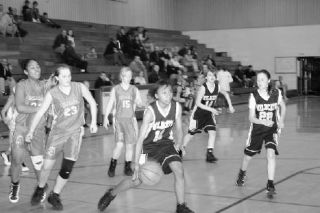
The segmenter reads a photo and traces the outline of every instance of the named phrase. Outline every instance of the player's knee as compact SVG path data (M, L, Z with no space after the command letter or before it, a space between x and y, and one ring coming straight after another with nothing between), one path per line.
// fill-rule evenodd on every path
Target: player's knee
M62 164L59 174L63 179L68 179L72 171L74 163L76 162L68 159L65 159L64 157Z
M267 151L267 159L270 160L274 160L275 158L275 150L271 148L268 148Z
M244 154L250 157L252 157L257 153L246 149L244 150Z
M178 179L183 179L184 177L184 171L181 163L177 161L173 162L171 162L170 165L171 169L174 174L174 176Z
M37 155L39 156L31 156L31 160L34 168L35 170L40 171L42 169L43 163L43 156L41 155Z
M124 144L123 142L117 142L116 144L116 148L121 149L123 148Z

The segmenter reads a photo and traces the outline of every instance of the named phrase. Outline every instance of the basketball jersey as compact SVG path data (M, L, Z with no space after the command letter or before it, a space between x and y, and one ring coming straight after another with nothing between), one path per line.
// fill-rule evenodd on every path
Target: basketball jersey
M148 145L153 143L164 142L173 142L173 132L172 130L175 122L176 116L177 105L178 103L173 101L171 102L170 107L169 113L165 116L159 111L158 101L156 101L151 104L148 108L153 113L154 117L154 121L150 124L149 129L149 130L145 139L144 140L143 145Z
M45 94L45 82L43 81L39 81L37 85L35 82L28 79L25 80L22 80L18 83L19 87L23 90L25 95L24 100L24 104L29 106L40 107L43 101ZM16 127L29 127L34 117L35 113L18 113L16 117ZM43 116L40 121L38 126L40 127L44 127L45 121L45 116Z
M81 89L81 83L71 82L71 87L70 94L68 95L62 92L59 88L59 86L54 87L50 91L52 98L52 103L54 111L55 119L54 124L52 128L52 133L57 131L62 132L70 132L78 129L84 125L84 102Z
M116 109L115 114L115 118L130 118L135 117L135 104L137 88L135 86L129 85L129 87L127 90L123 89L121 85L119 83L118 85L114 87L115 95L115 100L116 102L115 107Z
M255 107L255 111L256 117L260 120L270 120L274 122L273 126L272 127L268 127L264 125L260 124L257 124L253 123L252 130L258 132L263 131L261 132L270 131L277 131L277 123L279 115L279 91L278 89L274 89L270 91L270 96L268 100L263 99L258 92L258 90L256 90L252 93L252 97L254 98L256 103Z
M214 86L215 84L213 92L210 92L207 86L207 83L204 83L203 85L205 89L205 93L202 98L201 101L201 103L209 107L213 107L217 99L219 93L219 89L218 82L216 82L215 81ZM195 106L195 110L194 108L195 113L194 113L196 117L209 116L213 115L212 114L211 112L200 108L201 107Z

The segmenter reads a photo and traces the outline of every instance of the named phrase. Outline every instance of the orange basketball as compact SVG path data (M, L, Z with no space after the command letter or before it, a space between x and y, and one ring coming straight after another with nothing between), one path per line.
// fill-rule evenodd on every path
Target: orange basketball
M160 180L163 174L162 169L159 163L152 161L148 161L140 167L139 173L139 177L142 182L147 185L153 185L157 184Z

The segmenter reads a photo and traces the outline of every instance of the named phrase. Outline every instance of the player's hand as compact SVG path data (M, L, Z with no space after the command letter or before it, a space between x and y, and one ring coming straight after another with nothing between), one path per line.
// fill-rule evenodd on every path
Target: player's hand
M213 115L219 115L219 113L216 109L212 108L211 111Z
M268 127L272 127L274 123L273 121L269 120L264 120L264 123L263 124Z
M231 105L229 108L229 112L232 113L236 112L235 111L235 110Z
M32 132L28 132L26 136L25 137L25 142L27 143L31 143L33 137L33 133Z
M278 123L278 127L282 129L283 127L284 129L284 122L280 120Z
M109 120L107 117L105 120L104 118L103 126L104 126L107 131L110 125Z
M97 126L97 124L96 123L92 123L90 126L90 133L96 133L98 129Z
M136 181L139 180L139 168L140 168L138 163L135 163L138 165L135 165L133 177L132 175L132 181Z

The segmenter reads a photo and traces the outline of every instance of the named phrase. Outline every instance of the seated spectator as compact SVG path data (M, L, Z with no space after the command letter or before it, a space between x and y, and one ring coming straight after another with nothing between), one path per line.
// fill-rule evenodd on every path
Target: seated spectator
M98 89L104 86L111 86L113 85L112 81L111 81L109 76L106 76L108 75L104 72L101 72L98 78L95 82L94 88L97 89Z
M40 20L40 16L39 9L36 7L38 7L38 3L37 1L33 1L33 5L31 10L32 16L32 22L41 23Z
M107 46L103 55L107 58L108 55L112 55L113 57L113 64L116 65L125 65L125 58L119 41L114 39L115 38L111 38L109 44Z
M95 47L91 47L90 50L91 51L87 53L86 56L87 59L97 59L98 57Z
M151 72L148 76L148 82L150 83L154 83L158 82L160 78L159 73L160 68L159 67L158 65L153 65L152 68Z
M288 100L287 93L288 88L287 84L283 81L283 77L281 76L279 76L277 81L275 83L275 87L281 91L282 93L282 95L284 99L284 101L287 101Z
M243 69L241 65L238 65L238 67L235 71L234 76L236 82L239 83L240 86L243 87L247 87L245 76L244 70Z
M139 85L146 85L146 80L144 76L144 72L142 71L140 71L138 77L137 75L134 79L134 84Z
M75 41L74 34L73 30L69 29L67 32L67 37L70 42L71 45L74 49L75 47Z
M192 44L190 47L190 53L193 59L198 59L198 52L197 54L196 49ZM215 64L214 62L214 66L217 66Z
M180 56L176 54L174 55L173 56L168 63L167 68L167 74L170 79L172 79L176 78L179 70L183 72L187 71L186 70L184 66L179 63L179 58Z
M32 11L30 7L29 8L30 2L27 0L26 0L23 7L22 8L22 12L23 20L26 21L32 22Z
M124 27L120 27L120 28L117 33L116 35L116 39L120 42L120 46L123 52L128 54L128 38L126 34L125 29Z
M245 72L246 82L247 82L249 87L250 87L256 86L256 72L252 69L252 65L249 65L247 70Z
M55 22L48 18L48 13L44 12L42 16L40 18L41 23L42 23L50 27L55 28L61 28L61 26L55 23Z
M178 55L181 55L179 56L184 57L185 53L186 55L189 49L189 44L186 43L184 46L185 47L183 47L178 51Z
M0 32L5 38L7 35L12 37L17 35L18 29L15 23L14 22L13 17L8 13L6 13L2 15L0 19Z
M167 48L164 48L160 54L160 59L161 61L159 65L160 67L160 73L167 73L167 66L171 58L171 57Z
M135 36L133 42L132 40L131 48L132 46L131 53L131 54L135 55L139 55L142 61L146 61L148 60L147 53L144 46L143 45L140 40L138 36L139 35Z
M74 66L80 69L80 72L87 72L87 70L88 62L82 59L83 57L76 53L74 47L73 49L72 44L69 40L66 46L65 50L63 53L62 57L65 62L66 63L71 66Z
M2 59L2 60L0 64L0 95L8 95L5 89L8 84L9 86L9 81L12 75L12 65L8 63L7 59Z
M154 47L153 43L147 42L149 39L146 34L147 30L143 27L137 27L137 31L138 37L141 43L144 47L145 49L153 51Z
M138 76L141 71L145 73L147 73L146 67L145 66L141 60L139 56L135 56L133 61L131 62L129 66L131 69L133 73L133 77Z
M187 53L183 56L181 61L182 65L186 67L188 71L194 72L198 72L199 71L198 64L197 60L193 58L191 54L191 50L187 50Z
M26 30L21 27L22 23L22 21L18 15L17 14L17 10L18 9L9 7L9 14L12 18L15 25L16 23L17 29L17 34L16 36L20 37L24 37L29 33Z
M155 46L154 51L150 53L149 61L151 65L159 65L160 67L161 61L160 56L161 58L161 53L159 47L157 46Z
M55 53L62 55L65 50L67 44L68 42L67 33L68 32L64 29L63 28L60 34L56 36L54 43L52 47Z

